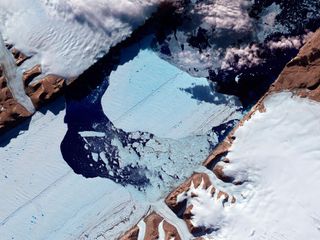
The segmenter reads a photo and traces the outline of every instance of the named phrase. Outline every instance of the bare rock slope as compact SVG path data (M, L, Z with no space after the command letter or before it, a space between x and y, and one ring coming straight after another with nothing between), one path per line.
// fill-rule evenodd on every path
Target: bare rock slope
M38 109L62 93L65 85L65 79L61 77L54 75L48 75L43 77L39 79L34 79L42 73L41 65L36 65L28 70L24 71L23 76L23 81L25 92L32 102L36 109ZM3 73L3 69L1 67L0 72L0 134L7 130L15 126L24 120L33 114L30 112L18 102L13 96L8 86L8 82ZM20 66L28 59L33 56L27 56L20 51L13 47L7 44L8 49L10 50L16 61L16 65Z
M298 175L293 164L304 164L304 160L311 164L307 153L301 147L301 137L304 132L291 133L289 129L298 127L302 124L313 126L317 120L316 113L311 108L316 108L320 98L320 31L319 29L300 51L298 55L288 63L270 89L220 144L215 149L203 163L204 167L208 169L202 173L195 173L184 183L171 192L164 201L177 217L177 221L182 219L190 232L195 238L216 239L238 239L248 226L238 227L234 224L239 222L234 219L236 215L238 219L243 217L243 223L250 223L250 217L239 215L239 209L245 210L252 205L256 196L262 195L263 202L259 198L260 209L266 201L266 211L270 210L268 214L261 217L260 225L256 224L256 230L251 230L251 235L262 236L260 229L262 223L270 221L270 229L266 237L288 236L292 233L285 227L291 227L304 219L304 214L308 214L306 208L295 207L300 216L294 223L290 222L290 214L282 216L281 224L274 226L272 220L278 216L269 209L273 207L272 203L282 203L281 197L269 197L265 192L276 194L278 190L268 185L268 189L252 189L252 184L255 188L256 181L281 181L280 177L288 175L281 189L290 190L290 184L296 185L297 194L302 189L310 201L310 206L313 206L313 198L309 195L314 191L299 185L306 186L303 182L298 185L293 180L289 181L292 175ZM274 146L276 154L261 151L266 149L262 143L257 145L257 156L255 152L250 153L250 148L242 152L238 150L246 147L246 143L259 133L250 134L249 125L254 129L259 123L261 116L269 118L270 124L264 120L266 125L261 128L261 135L271 131L267 127L280 131L282 125L291 121L289 116L295 116L295 103L299 112L305 111L306 120L302 116L289 126L286 132L282 133L282 142L290 141L291 135L297 135L296 140L289 148L287 156L291 156L291 151L297 151L301 156L297 160L292 153L293 159L283 159L281 153L277 154L276 146ZM307 182L317 178L318 161L312 146L307 146L315 165L311 174L303 180ZM317 232L312 230L312 226L308 225L309 229L303 229L303 223L296 228L296 237L308 233L312 237L316 236ZM122 239L138 239L140 229L136 225ZM271 115L282 109L285 116L279 116L283 121L277 123L277 118ZM270 180L267 176L259 175L271 169L275 169L271 173L276 175ZM154 232L157 226L147 224L145 232ZM253 160L239 160L248 155L258 159L253 164ZM259 211L254 206L252 217L259 217ZM263 156L273 156L267 166ZM314 140L318 134L307 133L310 138ZM293 169L283 169L287 164L292 165ZM219 185L231 192L231 194L223 190L219 190ZM291 201L292 206L299 201L303 202L303 199ZM249 200L246 199L245 194L249 194ZM154 239L146 236L142 239ZM269 139L262 139L267 143ZM293 195L289 191L286 195ZM254 168L251 171L245 168ZM263 115L266 111L269 115ZM295 148L294 144L300 145ZM240 208L235 207L238 203ZM241 144L241 140L246 142ZM161 217L166 219L166 215ZM311 120L310 116L314 116Z

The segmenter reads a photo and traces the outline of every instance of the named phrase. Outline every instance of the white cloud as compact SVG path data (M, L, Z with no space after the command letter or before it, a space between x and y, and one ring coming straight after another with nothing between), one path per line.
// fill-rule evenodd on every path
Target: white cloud
M271 50L282 49L294 48L299 49L313 33L311 31L310 33L300 36L296 36L287 38L283 37L278 41L269 41L267 45Z
M247 0L235 0L231 1L225 0L209 0L211 1L201 2L197 3L195 7L195 12L204 16L203 21L208 24L214 27L218 30L224 30L245 31L249 31L252 27L252 22L248 14L247 8L252 4Z
M224 56L221 62L221 69L240 69L244 67L250 67L255 66L261 64L264 60L260 58L259 53L264 50L259 46L255 44L244 46L239 48L231 47L232 48L227 48ZM313 33L309 33L301 36L287 37L289 38L283 37L277 41L270 41L263 45L272 51L278 50L293 49L298 49L303 46L306 41Z
M66 0L41 0L46 6L49 14L58 16L70 21L74 20L84 24L86 24L93 28L103 30L110 33L116 29L119 29L125 25L129 27L137 25L147 17L154 8L156 4L162 0L146 0L142 1L138 0Z
M234 48L234 47L226 49L225 57L222 59L221 68L224 69L236 68L239 69L243 67L251 67L259 64L263 62L263 60L258 56L259 50L258 46L254 44L253 45L249 45L244 47L238 48Z
M156 9L159 0L147 0L143 1L139 0L0 0L0 28L7 42L13 43L15 47L26 53L35 56L32 58L35 63L41 63L45 73L51 73L60 75L66 77L74 77L79 75L96 61L96 57L104 54L109 51L110 47L120 42L130 35L135 28L142 24L146 18L150 16L151 12Z

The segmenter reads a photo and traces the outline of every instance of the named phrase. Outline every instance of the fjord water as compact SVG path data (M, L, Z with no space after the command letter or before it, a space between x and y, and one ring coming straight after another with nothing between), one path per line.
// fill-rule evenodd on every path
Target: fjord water
M227 133L234 125L235 121L242 116L241 106L235 97L225 95L217 93L207 79L194 77L181 70L162 59L148 47L141 47L145 42L133 44L121 51L119 64L112 67L112 71L107 71L102 67L101 71L107 72L100 83L83 97L67 95L66 116L65 120L68 126L68 130L61 145L62 156L75 172L89 178L96 177L108 178L124 186L131 185L135 191L142 192L147 196L148 201L155 201L164 196L175 186L191 175L201 164L221 137ZM221 126L226 129L216 131Z

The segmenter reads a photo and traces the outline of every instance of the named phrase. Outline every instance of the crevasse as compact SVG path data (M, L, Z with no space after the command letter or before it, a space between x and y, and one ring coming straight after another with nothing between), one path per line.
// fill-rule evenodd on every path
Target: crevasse
M0 65L3 69L3 73L7 81L8 88L9 88L13 96L17 101L20 104L28 111L31 113L34 113L35 109L33 104L29 97L26 95L23 83L22 74L22 73L18 68L15 61L14 57L6 47L1 32L0 35Z

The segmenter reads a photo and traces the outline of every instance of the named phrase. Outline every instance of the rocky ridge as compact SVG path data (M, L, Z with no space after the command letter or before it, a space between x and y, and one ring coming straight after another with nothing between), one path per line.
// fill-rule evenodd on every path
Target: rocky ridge
M276 93L289 91L298 96L320 102L320 29L313 34L313 35L301 49L296 57L289 62L283 70L275 82L270 87L268 91L246 115L232 131L228 135L214 150L202 164L215 175L219 179L223 182L240 186L243 182L236 180L224 172L224 167L231 162L226 157L235 139L235 132L257 112L265 112L264 102L267 97ZM193 235L195 239L201 239L201 237L215 230L204 226L193 226L193 219L192 211L193 205L188 203L190 199L197 199L198 195L193 191L199 187L209 192L212 196L216 195L218 199L222 199L221 203L224 207L224 203L233 204L237 204L236 199L225 192L217 190L213 185L207 173L194 173L189 179L171 192L164 200L168 207L175 213L177 217L184 220L189 230ZM140 232L136 225L129 232L135 231ZM138 239L136 235L132 235L130 239ZM201 198L197 201L201 202Z
M291 91L300 96L319 101L319 71L318 67L319 61L319 49L318 44L320 40L320 35L318 31L312 40L307 43L301 50L298 56L289 62L278 79L271 87L269 91L247 115L239 125L240 126L247 120L257 111L264 111L264 107L263 102L264 98L272 93L286 90ZM35 77L41 73L41 66L38 64L24 73L25 88L27 95L31 98L34 105L39 108L52 99L61 93L65 85L65 80L57 76L51 75L45 77L39 80L33 81ZM199 230L192 225L192 216L191 212L192 206L186 207L188 203L181 204L181 202L177 202L177 197L183 194L190 193L191 199L197 196L190 191L192 183L195 188L199 187L203 181L203 189L208 190L209 188L212 195L216 194L215 188L206 174L200 173L192 176L187 182L183 184L170 194L166 199L166 203L176 214L181 216L187 223L190 232L198 234ZM0 129L7 129L31 115L23 107L14 100L10 91L6 86L6 79L2 76L0 80L3 92L2 109L0 115ZM204 164L208 169L212 170L215 175L223 181L228 183L241 184L241 182L235 182L233 178L225 174L223 170L223 164L228 164L229 160L225 157L234 139L234 134L236 127L221 144L216 149L209 157ZM155 213L151 213L145 220L147 224L147 232L151 232L146 235L146 239L157 239L159 236L152 230L157 228L164 218ZM17 65L21 65L29 57L18 51L10 46L11 50L16 59ZM234 204L233 198L226 193L219 191L216 195L218 199L222 198ZM129 235L133 237L127 239L137 239L139 232L136 225ZM153 224L148 224L148 219L154 219ZM204 227L200 232L207 231ZM162 226L165 228L165 221ZM178 234L175 238L178 239ZM153 237L148 238L149 235Z
M97 63L92 65L79 76L70 78L67 78L53 74L44 75L40 64L36 64L23 72L23 79L27 96L31 98L32 102L37 110L44 106L49 102L53 100L60 95L62 95L67 85L70 92L79 85L86 86L89 90L96 86L102 81L101 76L96 76L95 69L101 67L104 63L107 67L119 61L118 54L121 48L131 43L140 36L144 36L151 33L156 35L157 40L160 41L165 36L179 25L179 17L177 17L183 10L182 6L187 1L183 0L169 0L160 2L158 9L146 20L142 26L136 28L131 35L110 48L109 52L99 59ZM2 71L0 71L0 133L4 133L11 129L30 117L33 114L29 112L15 100L7 87L6 80L3 76ZM7 48L11 51L16 61L17 66L22 67L24 62L33 57L25 54L20 50L16 49L12 44L6 44ZM83 79L90 74L94 79L90 82L85 82ZM82 91L73 93L76 95L86 94ZM112 63L109 62L110 56L113 58Z
M278 78L271 86L269 90L240 122L238 126L228 135L224 141L220 143L217 147L204 163L204 165L210 169L222 180L229 182L228 177L223 172L223 168L218 163L221 161L228 163L228 159L224 158L232 144L233 140L235 140L234 133L240 125L241 126L246 121L250 119L253 114L258 111L263 112L265 109L263 103L267 96L276 93L284 91L289 91L303 98L309 98L316 101L320 101L320 45L319 47L320 39L320 30L318 30L306 44L302 47L297 56L288 63L281 73Z
M123 240L132 240L137 239L141 235L142 238L146 240L155 240L160 238L158 237L162 237L159 239L169 240L173 239L177 240L181 240L181 238L178 233L176 228L171 224L164 220L165 219L158 214L154 212L151 212L148 216L141 220L139 224L135 226L121 237L120 239ZM139 228L140 224L146 225L145 226L145 232L142 231L144 230Z
M46 104L61 94L65 86L65 79L61 77L54 75L48 75L36 80L34 79L42 73L41 65L36 65L23 73L24 88L26 93L30 98L32 102L36 109L39 109ZM7 85L7 81L3 74L2 69L0 69L0 115L0 133L4 132L15 126L33 114L28 111L20 104L13 97L11 92ZM8 49L10 50L16 61L16 65L20 66L27 60L33 56L27 56L23 53L12 46L7 44Z

